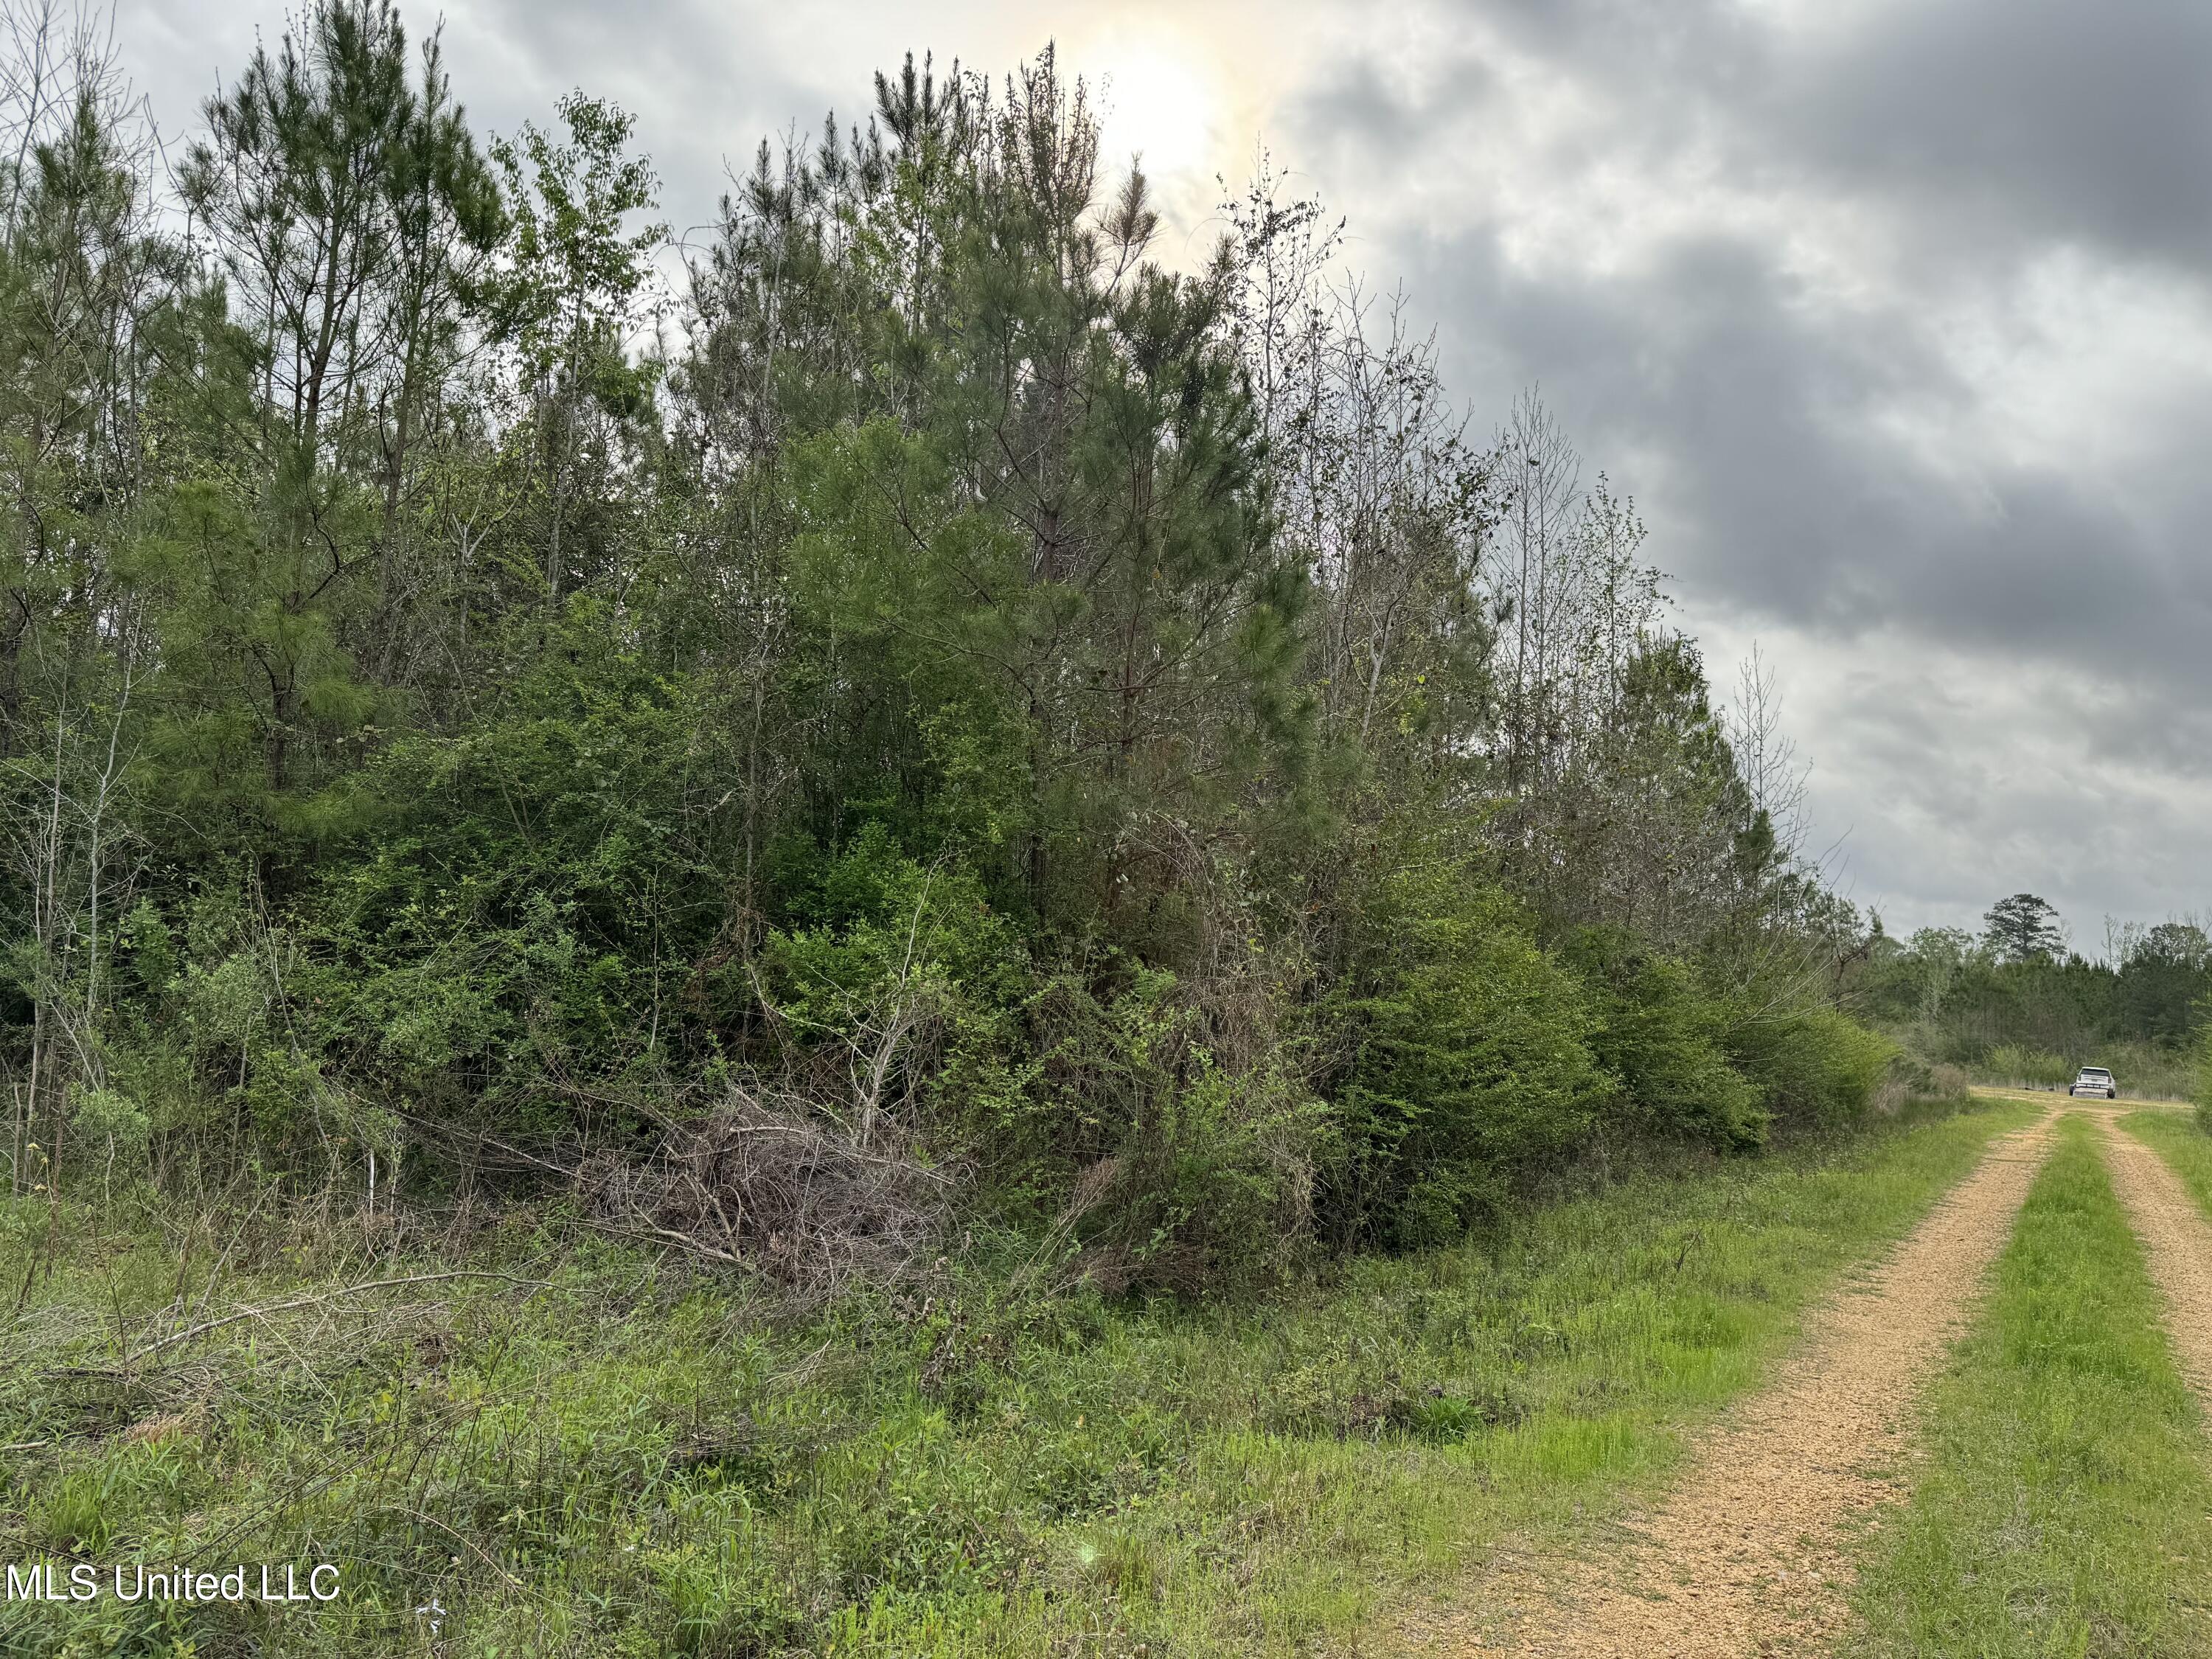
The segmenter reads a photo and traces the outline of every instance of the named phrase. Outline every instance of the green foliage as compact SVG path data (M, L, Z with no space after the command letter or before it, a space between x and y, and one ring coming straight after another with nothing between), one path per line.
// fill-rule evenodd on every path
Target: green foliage
M542 382L564 368L586 378L627 374L621 335L647 273L647 260L667 234L659 224L630 231L623 221L654 205L659 184L650 163L626 154L635 118L604 100L571 92L556 106L568 137L562 143L529 122L514 139L495 142L491 154L503 173L512 217L511 270L494 284L497 323L520 346L526 374ZM594 383L592 392L619 403L635 398Z
M2212 1133L2212 1024L2209 1024L2199 1033L2194 1058L2196 1072L2194 1097L2198 1122L2209 1131Z
M1167 975L1139 970L1112 1002L1085 1009L1049 1053L1046 1073L1066 1111L1096 1124L1112 1176L1079 1229L1109 1285L1120 1280L1191 1291L1212 1284L1232 1285L1289 1266L1310 1216L1315 1166L1331 1131L1329 1115L1281 1051L1267 1050L1241 1067L1224 1060L1201 1041L1202 1015Z
M1691 966L1651 951L1632 936L1589 929L1579 935L1569 957L1597 1000L1598 1024L1592 1048L1600 1064L1620 1080L1640 1127L1650 1133L1693 1138L1730 1150L1754 1146L1763 1140L1773 1111L1771 1100L1730 1062L1728 1048L1733 1012L1726 1001L1709 993Z
M1450 1237L1496 1206L1516 1170L1579 1145L1613 1101L1616 1083L1601 1070L1590 1044L1599 1023L1575 978L1540 951L1521 906L1465 863L1431 861L1384 873L1362 897L1351 965L1328 1010L1331 1044L1346 1056L1335 1091L1345 1118L1345 1167L1338 1176L1335 1225L1346 1233L1426 1245Z
M1985 915L1984 943L2003 961L2013 963L2052 962L2059 958L2063 950L2063 929L2055 908L2035 894L2020 893L1998 901Z
M1856 916L1794 862L1763 802L1765 764L1715 702L1696 644L1668 628L1633 507L1602 485L1576 498L1565 440L1526 399L1514 417L1563 495L1527 566L1583 610L1532 612L1485 542L1528 497L1469 445L1429 356L1334 310L1326 219L1259 181L1211 258L1170 270L1143 174L1108 175L1089 94L1048 52L996 88L923 67L878 82L876 122L762 161L696 248L683 294L659 287L655 175L629 113L580 91L484 149L453 100L434 35L413 46L386 0L314 0L210 101L179 173L185 222L161 216L148 157L94 88L27 127L0 223L0 455L13 501L0 584L0 1067L12 1100L11 1190L76 1146L58 1179L173 1194L260 1178L366 1197L371 1166L405 1170L393 1216L569 1177L619 1210L717 1109L742 1098L803 1143L931 1184L947 1249L970 1218L1030 1237L1044 1280L1201 1293L1281 1277L1327 1244L1441 1243L1552 1170L1638 1139L1752 1149L1771 1116L1829 1121L1861 1109L1877 1048L1825 1005ZM681 1207L625 1219L690 1245ZM2144 955L2193 972L2178 933Z
M129 1158L143 1152L150 1135L151 1120L137 1102L113 1089L94 1089L79 1091L73 1101L76 1128L107 1146L111 1156L119 1153Z
M1745 1012L1733 1026L1728 1042L1733 1064L1759 1090L1762 1107L1778 1119L1821 1125L1848 1121L1866 1111L1898 1050L1896 1043L1830 1008L1814 1006Z
M1984 1066L1990 1074L2007 1083L2045 1086L2063 1086L2071 1082L2077 1069L2063 1055L2034 1050L2015 1043L1999 1044L1990 1050Z
M2212 939L2196 923L2169 921L2149 927L2130 939L2117 975L2115 1018L2122 1029L2160 1046L2170 1048L2184 1045L2203 1019L2204 1000L2212 994Z
M294 991L310 1007L316 1040L361 1066L385 1088L456 1102L475 1093L526 1105L551 1073L614 1073L654 1054L681 1020L690 967L718 922L711 853L692 833L691 811L706 782L696 776L695 688L655 676L583 608L560 631L571 670L524 678L498 714L454 736L418 734L388 745L356 785L378 824L356 856L323 876L299 935L310 962Z
M162 671L151 750L181 812L220 854L300 849L345 827L337 778L386 696L366 658L390 640L375 611L395 601L404 501L416 481L424 434L439 425L462 348L460 314L473 281L507 228L495 183L454 104L434 40L415 80L398 15L386 0L317 0L271 52L260 48L234 85L206 103L209 135L189 148L179 185L226 283L200 289L188 279L151 329L169 335L153 388L165 459L147 495L158 526L128 578L155 610Z
M2104 960L1975 941L1956 930L1923 930L1902 943L1876 931L1852 980L1853 1004L1930 1059L1971 1068L1989 1082L2064 1084L2085 1063L2109 1066L2130 1095L2187 1096L2189 1058L2212 1002L2212 953L2196 923L2173 920L2148 927L2134 925L2115 929Z

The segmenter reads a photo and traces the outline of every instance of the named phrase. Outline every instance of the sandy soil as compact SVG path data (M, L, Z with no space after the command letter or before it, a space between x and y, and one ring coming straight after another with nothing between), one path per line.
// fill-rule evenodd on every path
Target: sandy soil
M2091 1112L2105 1131L2102 1147L2115 1189L2145 1250L2148 1271L2166 1304L2166 1323L2180 1367L2203 1399L2212 1404L2212 1225L2179 1179L2153 1150L2114 1127L2115 1112Z
M2056 1109L2037 1124L2000 1139L1974 1170L1866 1279L1817 1310L1778 1382L1724 1420L1659 1509L1630 1525L1627 1548L1601 1561L1574 1563L1564 1577L1506 1571L1493 1577L1490 1595L1454 1622L1412 1632L1418 1648L1455 1656L1502 1651L1566 1659L1712 1659L1815 1650L1847 1627L1850 1543L1878 1510L1905 1497L1912 1449L1911 1406L1962 1326L2050 1146Z

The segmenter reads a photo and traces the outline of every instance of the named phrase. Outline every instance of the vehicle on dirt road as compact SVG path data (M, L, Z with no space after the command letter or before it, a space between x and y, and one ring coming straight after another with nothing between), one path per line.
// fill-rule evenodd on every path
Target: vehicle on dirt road
M2118 1092L2116 1083L2111 1072L2104 1067L2087 1066L2081 1068L2069 1090L2069 1097L2088 1097L2117 1099Z

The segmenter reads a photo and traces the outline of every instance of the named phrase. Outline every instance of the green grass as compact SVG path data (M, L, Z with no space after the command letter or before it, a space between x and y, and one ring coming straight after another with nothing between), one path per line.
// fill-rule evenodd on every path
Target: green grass
M1872 1542L1856 1597L1867 1634L1850 1645L1853 1654L1972 1656L2184 1655L2212 1652L2212 1623L2201 1610L2212 1598L2212 1496L2197 1407L2169 1353L2140 1249L2113 1195L2089 1127L2077 1118L2064 1124L2058 1149L2031 1192L1981 1317L1928 1405L1930 1459L1907 1510Z
M2006 1103L1739 1161L1644 1174L1528 1213L1500 1237L1407 1259L1358 1261L1299 1293L1238 1308L1111 1304L1021 1293L1009 1271L951 1268L933 1295L860 1299L796 1322L730 1282L691 1276L610 1244L521 1222L471 1247L472 1261L551 1281L535 1293L469 1281L231 1326L137 1374L114 1374L114 1331L207 1276L219 1240L186 1248L76 1228L65 1267L0 1334L0 1443L49 1442L9 1463L0 1497L0 1559L48 1553L252 1562L319 1555L348 1563L346 1597L319 1614L0 1607L0 1648L11 1652L245 1653L376 1655L433 1652L423 1605L447 1609L434 1651L447 1655L1085 1654L1275 1655L1367 1631L1395 1595L1443 1589L1486 1540L1567 1535L1668 1468L1698 1423L1763 1375L1810 1297L1905 1229L2027 1107ZM309 1251L289 1261L271 1237L216 1304L301 1294L350 1272ZM0 1249L0 1285L22 1280L21 1244Z

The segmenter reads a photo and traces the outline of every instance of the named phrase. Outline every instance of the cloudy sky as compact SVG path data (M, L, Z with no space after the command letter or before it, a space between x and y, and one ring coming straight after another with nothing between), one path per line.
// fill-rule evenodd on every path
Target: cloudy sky
M2093 950L2109 915L2153 919L2212 904L2212 16L2203 0L1444 0L1350 6L1306 0L997 4L913 0L451 0L442 15L455 83L481 126L508 131L578 84L636 110L678 229L708 222L727 167L744 167L762 134L866 110L872 72L912 48L1000 70L1056 39L1066 65L1103 82L1112 147L1142 151L1174 214L1170 254L1210 242L1216 173L1241 178L1261 145L1350 222L1352 262L1433 325L1453 389L1485 427L1536 382L1591 459L1637 499L1719 684L1754 640L1779 668L1790 728L1813 764L1812 810L1847 890L1899 927L1973 921L1995 896L2026 887L2052 899ZM117 18L128 66L167 133L189 131L197 102L282 22L281 1L122 0ZM407 8L418 33L439 14Z

